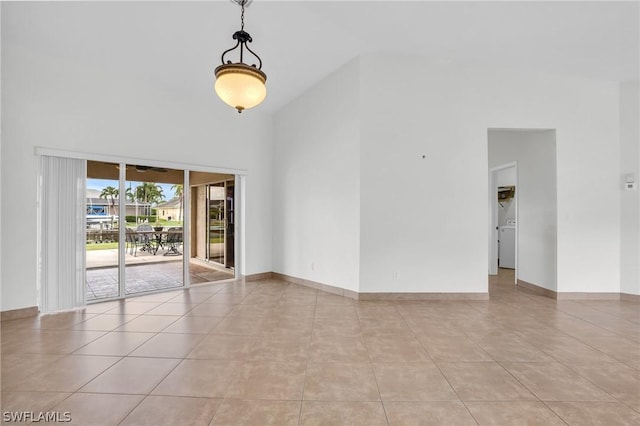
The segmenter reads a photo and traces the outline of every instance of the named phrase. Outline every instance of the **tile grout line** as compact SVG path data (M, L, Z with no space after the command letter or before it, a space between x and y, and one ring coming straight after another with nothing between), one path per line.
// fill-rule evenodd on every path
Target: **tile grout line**
M557 416L563 423L567 424L564 418L563 418L550 408L542 398L518 379L515 375L504 366L503 366L501 361L494 361L502 368L516 381L528 391L536 398L538 402L542 403L545 407L553 412L553 414Z
M354 306L358 323L360 329L360 333L366 349L369 360L369 365L373 374L374 379L380 400L381 406L382 406L386 421L388 426L390 425L386 407L385 406L380 389L377 376L375 370L367 342L365 338L360 319L360 313L356 307ZM397 308L393 305L395 310L397 311Z
M121 424L149 397L152 396L153 391L158 388L161 383L187 359L188 353L184 357L180 358L164 358L167 359L179 359L175 366L165 375L160 379L158 381L148 393L144 395L142 399L126 414L118 424ZM135 348L130 351L124 358L141 358L139 357L130 357L130 354L155 337L161 334L162 331L166 329L180 319L187 317L188 313L195 308L188 311L174 321L167 325L159 331L154 333L154 336L150 338L143 342ZM136 319L143 316L148 312L154 309L154 308L146 312L139 315ZM157 306L160 306L169 302L167 301L161 303ZM195 305L198 306L205 302L203 301L202 303ZM211 297L219 292L215 292ZM182 295L177 295L174 297L178 297ZM216 410L219 408L220 404Z
M506 368L502 365L501 361L498 360L489 353L487 351L487 355L508 374L519 384L536 398L538 402L542 403L545 407L549 410L561 421L566 424L568 423L553 410L531 389L530 389L516 377ZM475 417L468 408L467 404L463 401L462 401L467 409L475 419ZM547 355L545 351L541 351ZM476 419L476 422L480 423Z
M309 365L310 351L312 341L313 337L313 332L315 325L316 315L318 303L318 292L316 289L315 295L315 299L312 324L311 331L309 337L309 342L307 348L307 353L305 369L303 381L303 387L301 396L300 407L298 417L298 426L301 426L302 418L302 413L304 402L304 395L306 384L307 374ZM291 286L289 282L286 287Z
M557 362L577 375L581 378L589 383L595 387L602 392L611 397L614 401L598 401L601 402L618 403L626 406L636 412L640 413L637 409L629 405L624 401L619 399L588 378L582 375L577 371L571 368L571 364L560 361ZM604 363L607 364L625 364L620 362L618 363ZM597 363L584 363L587 364L601 364L596 362ZM571 401L556 401L559 402L573 402Z
M231 314L241 305L242 301L257 289L257 287L252 290L236 304L233 305L233 307L223 318L207 335L209 336L222 335L232 335L230 334L214 334L215 329L227 319L231 318ZM225 390L224 395L220 400L220 403L213 414L208 424L208 425L212 425L214 420L223 404L228 400L227 395L229 388L232 387L235 382L238 378L238 373L236 372L233 379ZM194 351L202 342L199 343L190 353ZM257 342L257 338L253 343L254 346ZM218 295L222 289L214 294ZM243 358L243 362L247 361Z
M418 339L414 330L409 324L406 319L402 311L397 309L397 306L396 309L405 324L409 329L418 343L429 357L434 366L436 367L441 375L458 398L458 402L462 403L462 404L467 412L476 423L476 425L480 425L478 421L465 403L460 396L458 392L444 373L438 364L433 358L429 352L420 339Z

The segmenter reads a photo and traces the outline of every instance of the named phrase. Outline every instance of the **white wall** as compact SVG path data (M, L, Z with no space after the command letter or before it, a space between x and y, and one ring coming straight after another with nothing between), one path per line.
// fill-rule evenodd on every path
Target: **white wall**
M512 186L516 185L517 175L515 166L509 167L504 169L498 170L496 174L496 187L505 186ZM491 163L491 157L490 160Z
M185 98L180 94L148 83L144 77L85 66L71 51L65 59L49 57L44 53L25 50L20 44L21 31L29 32L28 22L13 22L11 26L13 33L6 37L7 26L3 24L2 45L2 178L2 310L34 306L36 302L36 160L34 147L42 147L163 161L247 170L246 187L246 256L245 273L250 274L271 271L271 265L272 119L258 109L239 114L219 101L211 87L202 88L209 93L199 98ZM5 7L2 20L13 19ZM10 45L7 39L16 41Z
M348 63L280 111L275 118L274 175L273 192L274 196L273 235L274 271L296 277L357 291L359 279L359 165L360 161L359 142L360 135L359 72L359 60L354 60Z
M442 292L486 292L488 255L487 226L487 128L536 128L557 129L558 237L558 291L605 292L619 291L620 227L618 87L616 83L517 73L512 71L434 65L428 61L413 57L372 54L361 58L362 91L361 180L361 291Z
M489 168L512 162L518 162L518 185L516 189L518 198L518 256L517 271L518 279L555 291L557 270L556 265L557 214L556 199L556 155L555 132L550 130L544 131L521 131L489 130Z
M621 221L620 225L621 245L621 293L640 294L640 199L638 190L632 191L621 190ZM621 172L620 183L621 189L626 174L634 174L637 185L640 180L640 132L639 128L640 112L639 104L640 94L638 81L621 83L620 100L620 138L621 142L620 159L620 168Z
M557 285L545 284L561 292L619 292L620 235L618 88L616 83L516 73L512 71L434 65L425 60L384 54L372 54L359 58L360 91L358 116L347 106L357 104L348 88L356 86L357 77L342 69L312 89L278 115L276 120L274 245L275 271L364 292L487 292L487 128L557 129L557 273L545 269L544 283L552 282L547 276L557 276ZM358 282L352 266L359 264L353 230L358 224L357 208L351 208L340 231L319 239L322 217L334 218L327 211L318 216L311 204L322 205L326 197L314 171L325 172L325 152L336 148L335 141L344 152L333 173L347 182L357 181L348 164L360 164L360 221L359 284L344 284ZM330 256L326 246L335 234L349 235L347 256L340 256L341 266L332 264L332 272L311 270L311 263L326 263ZM351 201L358 196L357 184L348 184L344 192ZM359 150L357 124L344 131L344 122L360 121ZM324 173L330 181L325 187L334 188L332 173ZM533 275L532 282L541 281Z
M2 191L2 174L0 170L0 241L3 241L2 232ZM2 245L0 242L0 311L2 310L2 277ZM0 166L2 163L2 133L3 135L2 126L2 106L0 102ZM0 4L0 35L2 31L2 8ZM0 100L2 95L2 83L0 78ZM2 58L0 54L0 71L2 67Z

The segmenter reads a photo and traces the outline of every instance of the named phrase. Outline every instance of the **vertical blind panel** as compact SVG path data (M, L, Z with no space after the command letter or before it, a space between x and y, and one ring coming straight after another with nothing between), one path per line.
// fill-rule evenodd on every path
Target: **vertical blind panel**
M39 195L39 234L40 238L39 253L39 283L40 311L46 313L84 306L85 207L86 161L82 160L48 156L40 156Z

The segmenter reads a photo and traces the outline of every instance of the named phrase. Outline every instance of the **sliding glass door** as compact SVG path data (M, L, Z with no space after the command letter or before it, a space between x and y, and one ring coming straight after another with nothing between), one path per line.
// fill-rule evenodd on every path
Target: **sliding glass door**
M208 238L208 244L207 259L224 265L225 220L224 191L224 183L219 183L208 186L208 224L207 228Z
M226 221L225 226L225 267L230 268L235 268L235 181L227 181L226 186L225 215Z
M125 295L135 294L164 289L179 287L184 284L183 254L184 250L183 194L184 182L184 170L128 164L126 168L125 195L126 193L125 236L127 247L125 255Z
M85 284L86 302L92 302L181 287L193 283L202 283L235 278L236 175L191 171L129 163L116 163L88 160L87 165L86 213Z
M206 259L210 261L215 262L226 268L230 269L234 268L234 236L235 224L234 193L234 180L230 180L209 185L208 184L207 191L208 198L207 203L207 215L208 225L206 230L208 238L207 251Z
M87 302L118 297L120 293L119 284L119 255L120 243L119 234L120 220L122 216L119 212L119 175L118 164L114 163L87 161L86 214L85 224L86 234L85 273L85 297Z
M132 164L122 164L94 161L87 161L86 218L85 287L86 301L90 302L183 286L185 282L185 262L183 258L185 234L184 217L184 188L185 174L183 170Z

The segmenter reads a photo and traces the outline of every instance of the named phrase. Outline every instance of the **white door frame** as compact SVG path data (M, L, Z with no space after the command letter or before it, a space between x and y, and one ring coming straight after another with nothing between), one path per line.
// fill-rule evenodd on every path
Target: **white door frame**
M518 274L518 236L519 232L518 203L518 194L519 190L518 175L518 165L516 161L489 168L489 188L488 195L489 215L488 234L489 254L488 258L489 262L488 267L489 275L497 275L498 271L498 204L496 196L497 192L496 178L497 172L514 167L516 172L516 191L514 196L516 221L515 238L515 264L514 283L517 284Z

